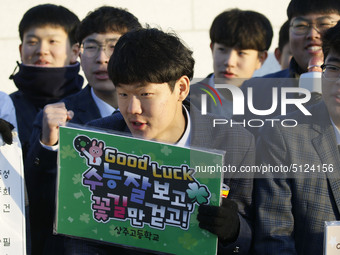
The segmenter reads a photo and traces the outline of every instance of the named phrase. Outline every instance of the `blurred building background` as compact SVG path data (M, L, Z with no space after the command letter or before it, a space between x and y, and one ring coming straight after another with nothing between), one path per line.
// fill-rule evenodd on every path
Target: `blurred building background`
M209 35L209 29L213 20L218 14L227 9L234 8L257 11L263 14L271 21L274 32L274 36L267 61L263 67L256 72L254 76L259 76L279 70L280 68L273 54L273 52L278 42L278 34L280 27L287 19L286 12L287 7L290 0L177 0L98 0L94 1L86 0L51 0L48 2L40 0L1 0L2 6L0 10L0 18L1 16L0 29L1 33L0 38L0 65L2 69L0 77L0 90L10 93L16 90L13 82L9 78L16 66L16 61L20 62L19 47L20 41L18 31L18 25L24 13L30 8L39 4L50 3L65 6L78 15L79 19L83 19L87 13L102 5L106 5L125 8L135 15L143 25L148 24L153 27L161 28L166 31L175 31L186 43L194 52L194 56L196 61L195 72L195 78L202 78L213 71L211 52L209 46L210 42Z

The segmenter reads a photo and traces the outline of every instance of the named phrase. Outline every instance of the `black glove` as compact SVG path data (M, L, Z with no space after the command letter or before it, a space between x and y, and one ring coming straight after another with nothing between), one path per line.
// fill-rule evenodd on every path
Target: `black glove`
M240 224L238 214L238 208L237 204L233 201L224 197L222 200L222 204L220 207L216 206L206 205L199 205L197 219L199 222L199 227L205 229L214 234L218 236L219 240L224 244L233 242L237 240L239 233Z
M6 143L10 145L13 142L12 131L14 128L14 126L10 123L2 119L0 119L0 134L1 134L4 141Z

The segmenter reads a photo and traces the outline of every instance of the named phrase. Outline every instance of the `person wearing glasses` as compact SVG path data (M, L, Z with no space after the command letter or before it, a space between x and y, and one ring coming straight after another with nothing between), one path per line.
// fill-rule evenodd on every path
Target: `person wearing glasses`
M258 78L251 79L244 82L241 88L247 98L248 88L252 88L253 92L252 96L254 109L265 110L270 109L275 98L273 95L273 88L278 88L278 106L274 112L269 115L261 116L255 115L245 108L245 115L234 117L239 121L245 119L269 119L281 115L280 98L281 89L285 87L299 87L299 78L301 74L307 72L309 63L312 58L318 57L322 59L322 35L330 28L334 26L340 18L340 1L336 0L327 0L323 1L315 0L291 0L287 9L287 13L290 26L289 31L289 39L290 49L293 56L287 69L283 70ZM259 128L246 127L256 136ZM317 103L322 97L314 98L305 104ZM286 97L293 98L300 96L296 93L291 93ZM287 112L296 110L296 107L287 107Z
M88 249L88 243L69 238L52 235L55 204L55 192L57 168L57 146L59 138L58 127L68 121L79 124L84 124L92 120L110 115L116 110L117 104L114 85L108 76L107 68L108 62L114 50L115 44L122 35L131 30L142 28L137 18L125 9L103 6L89 13L81 22L77 30L76 36L80 46L80 55L81 65L88 82L87 86L78 93L65 98L60 102L46 105L36 118L31 137L31 146L27 156L25 167L26 180L30 204L30 208L32 235L32 247L39 247L34 254L97 254L97 250Z
M257 158L259 164L277 166L291 166L292 173L270 176L255 180L255 203L256 216L253 254L308 254L319 255L324 254L324 221L340 221L340 215L340 156L339 152L340 140L340 21L336 26L328 30L323 37L323 45L324 61L322 79L322 96L323 100L307 108L312 115L306 116L298 111L289 114L285 117L298 120L298 126L291 128L286 128L279 125L272 127L266 126L261 130L257 146Z

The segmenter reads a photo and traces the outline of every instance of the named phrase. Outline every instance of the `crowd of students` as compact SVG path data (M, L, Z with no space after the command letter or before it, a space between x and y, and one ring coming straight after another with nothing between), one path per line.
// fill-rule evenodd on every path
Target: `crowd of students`
M252 78L254 71L260 68L267 58L273 35L271 23L265 16L257 12L234 9L224 11L215 18L210 29L211 49L213 60L213 73L203 80L191 85L195 62L190 51L175 33L166 33L157 28L143 27L134 15L122 8L105 6L97 8L80 21L75 14L63 7L51 4L39 5L27 10L19 25L21 62L18 71L11 76L18 90L10 95L0 93L0 134L5 143L11 144L13 128L18 130L24 157L24 171L28 197L27 205L27 254L149 254L141 251L53 234L53 221L55 214L55 192L56 188L59 127L67 122L109 129L145 139L189 147L196 147L225 151L224 164L237 167L261 165L282 166L332 166L332 171L325 171L316 176L265 175L260 178L249 175L235 179L224 173L224 182L233 192L218 206L205 205L199 207L197 218L200 227L218 236L218 254L323 254L324 222L340 220L340 157L338 149L340 142L340 32L340 2L336 0L291 0L287 8L288 19L281 28L278 48L274 53L283 70L257 78ZM312 57L322 57L322 94L310 91L313 99L287 109L287 116L280 116L282 94L275 98L275 89L298 88L300 75L308 71ZM229 84L242 91L246 99L252 99L253 108L264 111L272 108L275 100L277 108L262 116L257 115L246 107L244 115L234 115L234 94L229 90L216 88L216 84ZM272 118L277 120L292 119L298 123L293 127L283 127L280 121L266 123L262 127L249 125L211 126L215 118L233 119L241 123ZM212 89L221 100L221 107L217 107L212 97L207 97L206 115L201 115L203 88ZM83 78L78 74L81 67L88 83L83 89ZM291 93L288 99L300 99L299 93ZM302 108L311 114L303 113Z

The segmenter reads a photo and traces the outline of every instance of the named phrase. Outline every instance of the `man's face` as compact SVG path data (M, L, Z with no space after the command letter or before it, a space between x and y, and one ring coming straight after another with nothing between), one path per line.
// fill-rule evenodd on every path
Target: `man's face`
M331 50L328 55L325 61L326 69L322 79L322 96L325 103L327 107L329 113L334 123L340 128L340 79L338 79L340 74L340 55L335 52ZM330 65L328 69L328 65Z
M316 28L315 29L315 24L318 23L322 24L322 21L325 20L338 21L340 18L339 14L309 14L307 15L299 16L292 18L291 23L301 20L305 22L305 24L312 23L314 27L310 29L304 34L297 34L291 26L289 32L289 39L291 51L294 58L298 64L303 70L307 71L308 63L311 57L318 56L323 56L322 49L322 42L321 40L322 32L318 32ZM336 21L331 24L336 25Z
M144 139L173 143L179 140L183 133L185 128L185 119L183 114L182 103L188 93L189 82L184 90L177 80L173 93L169 88L168 83L149 83L143 84L139 83L131 84L120 84L116 87L118 98L118 105L126 123L134 137L140 137Z
M57 27L45 26L43 27L33 27L26 31L23 36L23 42L19 47L22 63L26 65L32 65L44 67L63 67L72 63L76 62L78 55L78 49L77 44L71 47L68 36L64 29L61 27Z
M241 50L234 48L228 47L222 44L218 43L213 43L211 46L213 58L213 62L214 72L215 78L221 78L218 80L224 80L226 84L232 84L236 86L241 86L244 80L251 78L255 70L259 69L262 64L258 51L250 49Z
M81 61L81 65L88 82L95 91L99 93L102 92L114 91L115 90L114 86L112 82L109 78L107 69L109 60L113 52L115 44L121 36L121 34L113 32L102 34L94 33L86 37L83 41L81 47L81 51L80 55Z

